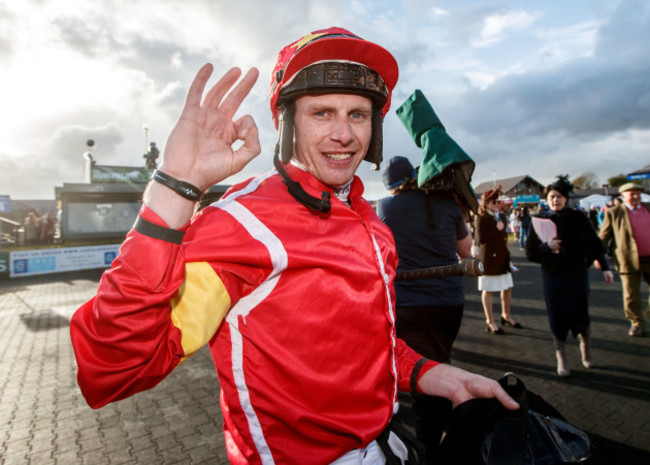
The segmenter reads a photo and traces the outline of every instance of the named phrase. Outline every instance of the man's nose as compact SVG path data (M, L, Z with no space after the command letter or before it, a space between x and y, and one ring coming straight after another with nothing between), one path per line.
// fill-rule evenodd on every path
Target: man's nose
M336 118L334 122L334 126L331 135L332 139L336 140L345 145L349 144L353 139L354 137L350 123L346 114L344 117L343 115Z

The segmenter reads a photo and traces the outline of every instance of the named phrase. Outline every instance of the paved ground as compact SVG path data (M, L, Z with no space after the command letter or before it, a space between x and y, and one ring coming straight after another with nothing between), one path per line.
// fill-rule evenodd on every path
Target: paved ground
M221 417L218 404L218 383L209 353L205 349L181 366L156 388L96 411L87 407L75 383L75 364L69 340L68 321L71 312L94 293L100 272L92 271L43 277L23 278L0 282L0 419L0 464L227 464L221 431ZM589 464L650 464L650 338L629 338L621 308L620 282L607 286L595 270L592 277L592 307L595 368L587 370L580 366L577 340L569 347L569 358L573 371L569 380L559 380L555 374L554 354L541 295L538 266L527 263L513 245L514 261L521 271L515 276L513 315L527 327L521 330L508 329L506 337L485 334L480 300L475 279L467 279L467 302L464 320L452 357L456 365L496 378L508 371L516 371L530 390L541 395L565 415L570 422L588 431L594 441L594 455Z

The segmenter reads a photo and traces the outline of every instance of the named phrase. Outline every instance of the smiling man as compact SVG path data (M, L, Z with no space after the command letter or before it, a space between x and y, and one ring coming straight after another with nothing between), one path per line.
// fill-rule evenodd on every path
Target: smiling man
M359 95L337 94L320 96L303 96L296 101L295 123L296 129L294 150L296 159L314 176L328 186L341 186L350 182L366 154L372 131L371 123L372 103L368 98Z
M641 202L641 195L644 189L639 185L631 182L620 186L619 192L624 202L607 210L599 234L601 238L615 253L616 265L622 281L623 299L625 316L630 323L629 336L636 337L644 336L646 331L646 320L642 309L641 286L643 281L650 286L650 204ZM650 317L650 302L645 313Z
M251 117L232 118L258 76L253 68L237 83L241 71L230 70L202 97L212 66L202 68L191 86L183 111L167 142L161 163L144 195L144 207L111 268L103 276L96 296L76 311L71 323L71 336L79 368L77 380L89 404L95 409L152 387L207 343L219 374L226 443L231 463L382 464L388 458L415 463L414 451L391 427L399 390L443 396L457 403L476 397L497 397L508 409L519 407L495 381L421 357L396 337L393 282L397 260L392 235L362 196L364 186L354 173L362 161L381 163L381 126L398 73L396 60L384 49L345 30L332 28L307 35L281 51L271 81L271 110L280 135L274 159L275 169L232 187L221 200L193 215L199 193L238 171L261 151L256 126ZM244 141L236 151L231 147L236 141Z

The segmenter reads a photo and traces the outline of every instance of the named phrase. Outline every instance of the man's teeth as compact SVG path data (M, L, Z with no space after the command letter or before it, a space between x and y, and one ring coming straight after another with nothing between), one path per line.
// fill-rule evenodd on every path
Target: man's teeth
M352 153L325 153L324 155L328 158L335 160L344 160L349 158L352 157Z

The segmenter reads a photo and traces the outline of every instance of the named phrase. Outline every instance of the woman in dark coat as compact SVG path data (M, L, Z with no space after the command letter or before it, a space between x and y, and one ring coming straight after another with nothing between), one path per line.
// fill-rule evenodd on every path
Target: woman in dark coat
M500 185L483 194L475 226L477 241L479 248L479 257L484 267L484 272L478 281L478 288L482 293L482 300L486 321L486 332L500 335L505 333L494 321L492 305L494 293L500 293L501 301L501 324L507 324L515 328L523 327L513 320L510 314L511 295L513 284L511 273L510 253L507 244L507 234L505 222L500 216L498 201L501 187Z
M606 250L586 215L568 207L569 194L573 187L566 176L558 176L558 180L547 186L543 194L551 211L535 215L526 246L526 255L529 260L541 264L544 294L549 320L550 328L553 335L557 361L557 372L560 377L569 376L570 372L565 353L565 344L569 331L579 338L583 365L587 368L592 367L592 360L590 342L590 320L588 308L589 285L588 269L596 259L602 268L605 282L609 283L613 282L613 274L610 270L605 255ZM542 221L550 221L555 225L556 231L555 237L539 237L544 235Z

